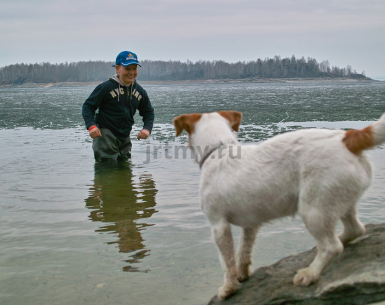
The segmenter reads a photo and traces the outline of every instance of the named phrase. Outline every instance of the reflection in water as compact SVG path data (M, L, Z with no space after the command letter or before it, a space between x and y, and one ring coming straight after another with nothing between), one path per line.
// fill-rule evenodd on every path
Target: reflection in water
M117 233L118 239L107 244L117 244L119 248L119 252L128 253L134 252L126 262L130 264L124 267L122 271L137 272L147 272L150 270L141 270L137 267L131 265L140 262L144 257L149 255L150 250L145 248L141 234L141 231L153 224L148 224L141 221L137 223L137 220L151 217L152 214L158 212L154 208L156 204L155 200L155 196L157 192L154 182L150 174L143 174L138 178L132 175L131 165L127 162L123 163L109 162L96 162L94 184L90 189L89 197L85 200L87 207L93 210L89 216L92 221L99 221L104 223L97 232Z

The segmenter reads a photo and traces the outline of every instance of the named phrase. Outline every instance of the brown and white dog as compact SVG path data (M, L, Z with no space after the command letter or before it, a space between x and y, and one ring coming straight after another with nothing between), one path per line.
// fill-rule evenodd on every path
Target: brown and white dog
M352 130L348 131L319 129L299 130L276 136L259 145L240 146L231 128L238 131L242 116L241 112L229 111L222 111L213 113L195 114L186 114L176 117L174 121L177 137L184 130L188 132L190 146L194 152L195 160L201 165L200 197L202 210L211 224L214 238L220 253L225 273L223 286L219 290L218 297L223 299L237 291L240 281L247 279L250 271L252 250L258 229L265 223L281 217L292 216L298 212L306 226L317 242L317 255L309 267L299 270L293 279L294 285L307 286L316 281L325 267L335 256L343 251L343 245L364 234L365 228L357 217L356 208L359 198L371 183L371 166L362 151L385 142L385 114L374 124L362 130ZM238 251L235 256L230 224L242 227L242 235ZM336 222L342 220L344 228L342 235L335 234Z

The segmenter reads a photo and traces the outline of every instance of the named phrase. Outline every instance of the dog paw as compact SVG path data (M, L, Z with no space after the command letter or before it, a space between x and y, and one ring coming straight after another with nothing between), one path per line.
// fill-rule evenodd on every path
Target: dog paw
M239 282L243 282L247 280L249 277L248 275L238 275L237 278Z
M237 278L239 282L241 282L246 281L249 277L250 271L250 267L249 265L245 265L239 268L238 267L237 274Z
M228 286L223 286L220 288L219 289L218 294L218 298L222 300L223 300L230 296L236 292L238 288L238 285L232 287Z
M357 238L361 236L365 233L365 227L364 229L354 234L349 235L345 233L338 235L339 238L343 245L345 245L353 241Z
M308 269L310 268L305 268L307 269L302 269L298 271L293 280L293 283L297 286L308 286L316 281L317 281L318 277L311 272L312 271Z

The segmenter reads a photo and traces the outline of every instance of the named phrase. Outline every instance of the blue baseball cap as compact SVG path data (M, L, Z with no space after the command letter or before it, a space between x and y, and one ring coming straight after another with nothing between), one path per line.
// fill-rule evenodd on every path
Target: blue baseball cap
M114 67L117 65L121 65L125 67L130 65L135 64L139 66L141 66L138 61L137 55L135 53L128 51L124 51L120 53L119 53L116 59L116 61L115 65L111 65Z

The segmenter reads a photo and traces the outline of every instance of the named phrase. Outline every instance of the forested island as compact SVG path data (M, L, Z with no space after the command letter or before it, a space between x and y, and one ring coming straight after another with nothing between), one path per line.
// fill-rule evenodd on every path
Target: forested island
M331 66L327 60L320 63L315 59L302 57L297 59L294 55L290 58L282 58L278 56L246 62L228 63L222 60L212 61L200 61L194 62L187 60L187 62L175 61L162 61L144 60L140 62L141 66L138 78L139 81L179 81L251 79L314 78L335 78L368 79L364 72L358 73L349 65L345 68ZM112 66L115 62L97 61L83 61L67 63L53 64L48 62L31 64L14 64L0 68L0 84L5 85L9 84L18 85L28 83L86 82L104 81L113 75L115 71Z

